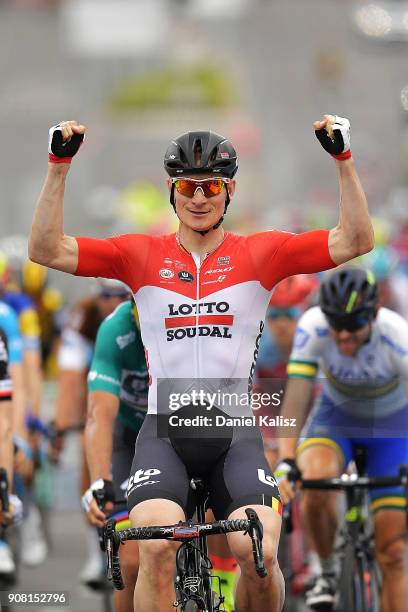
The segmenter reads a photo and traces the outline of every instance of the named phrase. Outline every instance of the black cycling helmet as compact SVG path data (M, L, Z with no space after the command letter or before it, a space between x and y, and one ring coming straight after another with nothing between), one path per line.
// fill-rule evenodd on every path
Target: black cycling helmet
M172 141L167 150L164 159L164 168L170 177L184 176L194 174L215 173L228 178L232 179L238 169L236 152L231 143L224 137L212 131L196 131L183 134Z
M166 151L164 159L164 168L171 178L187 176L194 174L217 174L221 177L233 179L238 167L236 151L230 142L224 137L212 131L196 131L185 133L173 140ZM222 222L230 201L228 189L226 189L226 199L224 213L217 223L211 229L216 229ZM174 186L173 184L170 195L170 201L175 211ZM204 235L210 230L198 232Z
M374 317L378 306L378 287L373 272L355 267L342 267L335 271L323 281L320 289L319 304L321 309L327 317L342 318L354 315L366 314Z

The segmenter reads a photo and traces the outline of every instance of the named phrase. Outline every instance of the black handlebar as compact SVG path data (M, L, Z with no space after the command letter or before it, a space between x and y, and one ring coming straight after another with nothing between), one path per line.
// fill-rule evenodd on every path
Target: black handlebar
M302 489L317 490L341 490L346 492L351 492L354 490L363 489L382 488L400 486L404 488L406 502L407 524L408 525L408 465L400 465L399 476L389 476L373 477L344 474L340 477L323 479L302 479L299 472L291 478L289 475L288 479L293 482L299 482ZM285 526L288 534L292 531L291 503L285 505L284 512Z
M247 507L246 512L248 519L223 520L210 523L202 523L180 522L176 525L143 527L126 529L118 533L115 530L115 522L112 518L106 522L104 529L104 542L107 555L107 578L112 581L114 588L120 590L125 588L121 574L118 551L120 544L124 544L128 540L164 539L185 542L193 540L203 535L214 535L242 531L251 537L254 560L257 573L261 577L267 576L267 571L264 564L262 549L263 528L259 517L253 509Z
M394 476L374 477L351 475L345 474L338 478L318 479L300 479L302 489L342 490L346 490L354 488L368 488L366 489L399 486L407 487L408 481L408 468L405 466L401 466L399 476Z

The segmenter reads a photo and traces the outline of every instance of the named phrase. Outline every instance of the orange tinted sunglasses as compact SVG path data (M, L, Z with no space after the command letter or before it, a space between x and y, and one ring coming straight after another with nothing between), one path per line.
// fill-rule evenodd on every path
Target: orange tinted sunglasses
M195 195L196 191L200 188L204 194L205 198L209 198L218 195L222 192L225 186L231 179L223 178L203 179L199 180L188 178L177 179L173 177L172 181L178 193L184 196L191 198Z

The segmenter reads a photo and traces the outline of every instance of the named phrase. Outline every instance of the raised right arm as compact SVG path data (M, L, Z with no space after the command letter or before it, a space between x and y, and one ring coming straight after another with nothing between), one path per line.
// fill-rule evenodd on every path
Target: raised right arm
M63 208L66 177L70 167L70 163L48 164L48 172L39 197L33 218L31 230L29 237L28 253L31 260L38 263L64 272L75 273L78 263L78 246L75 238L64 234L63 227Z
M83 276L98 276L106 278L114 278L126 283L134 292L139 286L149 254L149 236L140 235L120 236L106 239L76 238L65 234L63 224L63 212L65 184L72 156L76 154L80 145L81 136L85 134L86 128L75 121L64 121L50 130L49 161L48 172L37 203L30 232L28 253L31 260L51 268ZM60 157L61 154L68 157Z
M72 119L71 121L63 121L50 130L49 157L48 172L37 203L29 239L29 256L32 261L63 271L72 273L76 271L78 260L78 247L75 238L65 235L63 229L63 208L66 178L72 157L76 154L87 129Z

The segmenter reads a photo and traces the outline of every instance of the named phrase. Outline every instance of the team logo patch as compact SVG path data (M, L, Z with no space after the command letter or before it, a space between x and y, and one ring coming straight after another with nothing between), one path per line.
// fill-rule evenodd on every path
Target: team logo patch
M309 339L310 338L310 334L303 329L301 328L297 328L295 334L293 345L296 348L303 348Z
M259 481L263 483L273 487L277 486L277 483L275 479L272 475L267 475L263 469L258 469L258 477Z
M219 256L217 260L217 266L228 266L230 263L230 256Z
M181 281L186 282L191 282L194 280L194 276L190 273L187 271L182 271L178 273L178 277Z
M152 468L145 470L139 469L132 475L129 478L127 489L129 494L135 489L145 485L149 485L156 484L160 481L157 480L153 480L152 477L157 477L162 472L158 469Z
M170 279L174 277L174 273L172 270L165 268L164 268L159 271L159 274L161 278Z

